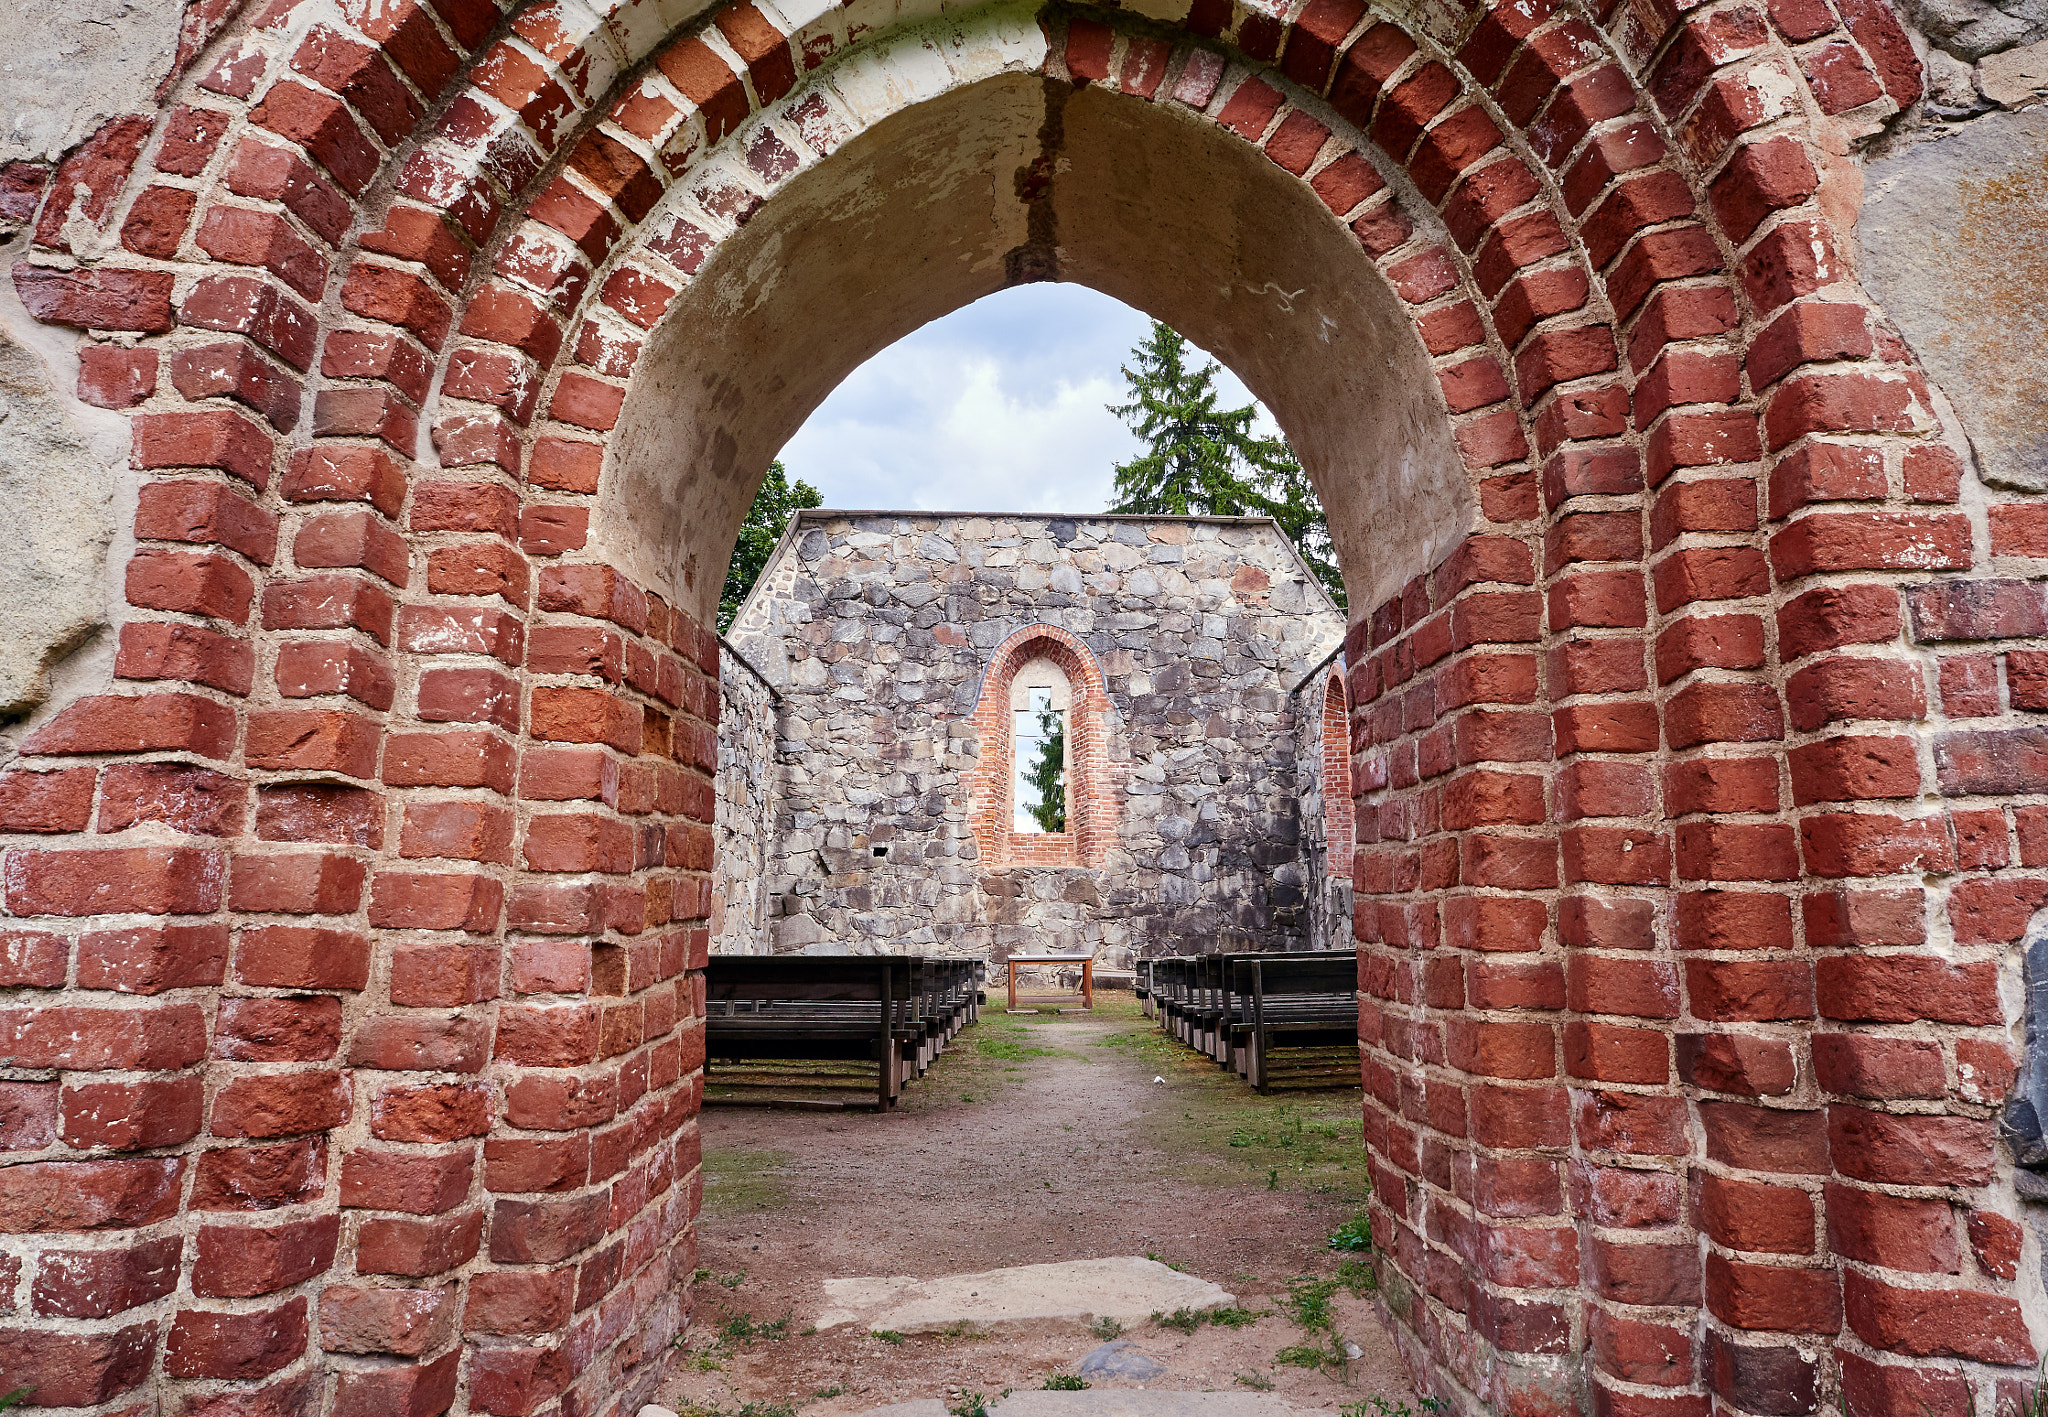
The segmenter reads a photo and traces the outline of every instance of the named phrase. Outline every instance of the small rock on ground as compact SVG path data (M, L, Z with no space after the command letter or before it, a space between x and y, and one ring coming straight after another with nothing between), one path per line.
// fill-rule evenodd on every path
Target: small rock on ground
M1165 1365L1137 1350L1133 1342L1121 1340L1103 1344L1086 1355L1076 1370L1080 1377L1116 1377L1145 1383L1167 1372Z

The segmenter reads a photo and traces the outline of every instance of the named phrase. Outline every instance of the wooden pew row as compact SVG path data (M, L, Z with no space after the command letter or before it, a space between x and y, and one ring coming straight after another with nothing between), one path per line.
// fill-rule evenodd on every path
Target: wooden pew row
M1357 995L1355 950L1302 953L1222 953L1161 958L1141 962L1140 973L1146 1011L1184 1044L1235 1070L1262 1093L1283 1080L1326 1086L1356 1086ZM1350 1059L1333 1064L1323 1054L1331 1048L1346 1051Z
M896 1104L906 1083L922 1076L960 1029L977 1017L982 1000L978 961L910 956L713 956L707 965L706 1087L784 1087L805 1081L805 1070L796 1066L763 1077L760 1065L840 1062L873 1066L873 1106L882 1111ZM812 1071L811 1080L830 1086L866 1070L857 1067L833 1075ZM749 1097L706 1096L706 1105L745 1105Z

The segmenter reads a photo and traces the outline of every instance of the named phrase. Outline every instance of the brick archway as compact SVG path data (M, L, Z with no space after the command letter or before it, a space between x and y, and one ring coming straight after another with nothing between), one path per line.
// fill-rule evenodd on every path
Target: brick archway
M1520 3L1391 19L1344 0L1276 10L1204 0L1158 25L1081 11L972 11L870 33L847 10L524 4L276 5L208 31L160 114L104 132L50 182L14 287L37 318L82 330L80 395L132 411L140 496L111 681L43 713L0 785L8 976L23 1112L0 1197L30 1309L0 1346L0 1368L48 1401L112 1412L147 1394L190 1410L630 1412L685 1314L699 1188L695 1137L718 667L702 604L777 432L893 328L874 296L913 289L919 273L856 253L876 278L826 309L774 305L772 246L813 174L904 157L919 114L969 118L1014 157L1014 238L943 297L1056 273L1129 288L1229 354L1302 446L1329 507L1358 610L1346 652L1358 742L1362 1037L1387 1306L1419 1372L1460 1406L1653 1414L1808 1412L1838 1382L1858 1417L1913 1391L1945 1404L2035 1357L2019 1305L2010 1180L1990 1120L2011 1061L1997 981L2044 885L2008 871L2006 798L2038 788L2025 705L1976 654L1935 660L1920 645L2040 634L2037 585L1968 579L1996 556L2033 571L2038 518L2009 502L1974 532L1926 381L1842 264L1855 195L1836 115L1880 117L1919 93L1908 40L1883 6L1576 10ZM1216 270L1105 240L1135 209L1168 234L1208 232L1186 165L1163 164L1091 207L1044 143L1054 118L1203 156L1300 245L1188 241ZM676 351L760 313L782 401L721 422L744 373L691 385ZM1356 321L1296 327L1280 261L1303 250ZM646 412L667 408L698 441L662 445ZM1377 405L1338 369L1392 369ZM1383 363L1299 356L1353 338ZM66 1297L77 1265L118 1278Z

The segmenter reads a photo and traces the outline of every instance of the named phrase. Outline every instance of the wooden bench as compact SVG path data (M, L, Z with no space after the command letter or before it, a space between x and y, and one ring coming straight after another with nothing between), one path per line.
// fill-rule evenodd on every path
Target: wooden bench
M1335 1064L1315 1058L1304 1058L1291 1079L1319 1085L1356 1086L1357 967L1355 950L1305 953L1218 953L1150 959L1141 963L1146 1010L1167 1031L1192 1048L1233 1069L1262 1092L1269 1091L1280 1076L1273 1055L1284 1051L1343 1050L1350 1058Z
M1230 1025L1231 1051L1236 1068L1257 1091L1268 1092L1274 1079L1273 1054L1281 1049L1356 1048L1358 1027L1357 958L1355 950L1238 956L1231 959L1232 993L1242 1004ZM1351 1085L1361 1084L1354 1065L1347 1082Z
M906 956L713 956L707 965L706 1085L787 1087L787 1077L773 1082L718 1076L728 1065L770 1062L866 1062L875 1065L873 1106L884 1110L896 1104L907 1081L921 1077L959 1029L979 1015L978 961ZM707 1105L745 1105L752 1097L705 1097ZM848 1105L827 1100L812 1105Z

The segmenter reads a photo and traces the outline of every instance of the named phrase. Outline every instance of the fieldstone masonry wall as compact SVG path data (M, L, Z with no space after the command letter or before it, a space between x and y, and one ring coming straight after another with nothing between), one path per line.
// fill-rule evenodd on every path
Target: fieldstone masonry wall
M46 1407L187 1417L617 1417L650 1392L690 1307L720 691L706 611L757 474L831 383L918 322L1025 279L1081 279L1162 315L1239 367L1307 454L1355 584L1345 661L1352 688L1366 1133L1386 1312L1421 1378L1463 1412L1614 1417L1960 1417L2017 1402L2048 1339L2042 1237L2025 1220L2039 1155L2011 1102L2028 1028L2022 947L2048 899L2048 531L2038 416L2042 252L2040 0L1916 2L1917 31L1884 0L1162 1L1142 8L804 0L189 0L172 41L159 6L117 45L80 42L115 7L69 6L56 43L20 43L13 76L44 91L0 160L12 343L45 367L5 377L61 468L5 468L8 526L111 505L116 526L42 542L33 564L101 608L10 601L0 828L0 1372Z
M710 913L713 953L762 954L771 952L768 869L782 809L777 737L781 696L728 644L722 646L720 686L721 699L714 832L716 884Z
M1331 665L1321 666L1303 679L1290 696L1295 720L1296 794L1301 846L1299 861L1288 869L1302 875L1304 944L1310 950L1354 949L1354 806L1350 789L1350 721L1342 687L1343 665L1340 654Z
M1142 954L1211 947L1298 949L1305 935L1305 877L1297 823L1295 706L1285 690L1341 640L1342 619L1270 522L1168 518L947 516L802 512L730 633L781 693L780 792L766 875L776 951L954 953L1000 961L1016 950L1097 951L1100 968L1125 968ZM1008 786L1008 767L993 761L1009 711L1009 679L1041 643L1074 663L1070 758L1097 732L1105 760L1095 778L1070 767L1069 819L1102 822L1104 842L1062 866L992 859L971 821L979 799ZM737 757L742 728L728 718L721 735ZM1084 734L1073 716L1087 711L1100 720ZM1101 684L1099 709L1086 702L1090 684Z

